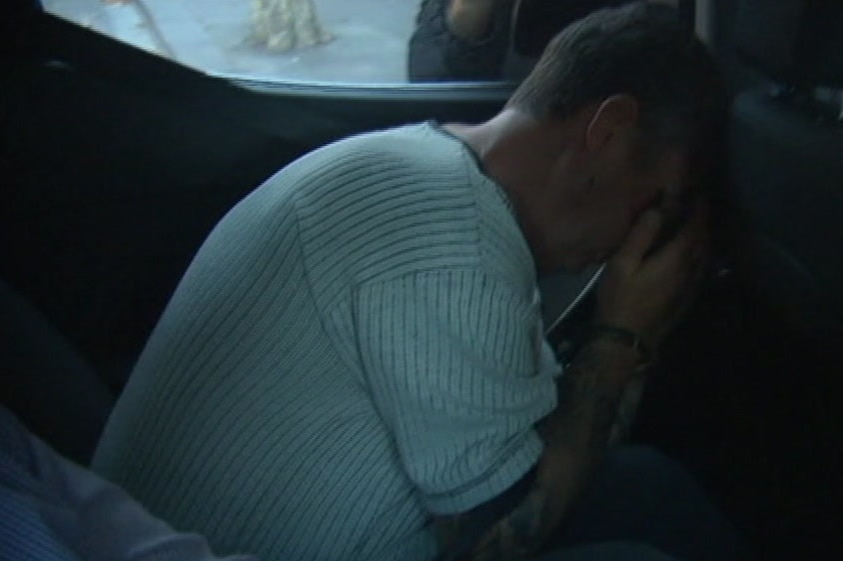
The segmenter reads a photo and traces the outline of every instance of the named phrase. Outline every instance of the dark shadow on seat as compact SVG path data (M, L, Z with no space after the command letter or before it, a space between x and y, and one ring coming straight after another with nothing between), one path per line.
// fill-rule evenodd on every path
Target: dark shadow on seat
M113 403L113 397L104 383L80 354L44 317L39 311L4 282L0 282L0 399L12 411L36 434L64 455L82 464L88 464Z

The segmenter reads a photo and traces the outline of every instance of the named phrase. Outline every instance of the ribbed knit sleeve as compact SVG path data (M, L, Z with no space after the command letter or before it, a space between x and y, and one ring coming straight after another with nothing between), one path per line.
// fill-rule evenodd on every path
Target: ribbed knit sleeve
M526 301L504 284L478 270L453 270L414 274L386 282L369 284L359 290L356 301L356 314L362 359L374 401L394 436L405 469L421 493L429 510L438 514L462 512L497 496L524 475L539 458L543 447L532 426L555 407L554 371L544 353L537 302Z
M466 146L432 125L416 125L350 138L315 151L278 172L226 214L199 250L147 344L104 432L92 465L178 529L202 532L218 553L249 551L267 559L429 561L437 547L429 524L430 512L456 512L493 498L528 470L542 451L531 426L553 408L555 362L543 352L533 258L503 191L482 173Z

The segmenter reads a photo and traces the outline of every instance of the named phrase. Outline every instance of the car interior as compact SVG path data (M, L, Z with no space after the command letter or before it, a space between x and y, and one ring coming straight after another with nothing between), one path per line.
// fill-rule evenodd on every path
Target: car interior
M109 412L178 280L208 232L231 206L283 166L311 149L356 133L424 120L471 122L491 117L515 86L505 83L381 85L308 84L216 76L159 57L47 13L38 2L15 0L3 5L0 104L0 240L0 399L38 435L74 461L87 464ZM843 550L843 466L840 459L843 423L843 169L843 3L830 0L699 0L681 2L683 13L706 38L721 65L732 95L719 195L715 258L697 303L664 348L632 433L632 440L655 445L691 470L735 524L758 559L832 559Z

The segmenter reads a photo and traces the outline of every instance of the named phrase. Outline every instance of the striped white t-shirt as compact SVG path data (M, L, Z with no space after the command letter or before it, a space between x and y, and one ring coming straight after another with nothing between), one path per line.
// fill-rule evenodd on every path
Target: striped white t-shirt
M433 124L421 124L349 138L313 152L280 171L231 210L209 236L186 273L146 347L109 422L94 461L95 468L130 491L153 512L180 529L204 533L218 553L249 551L268 560L430 560L436 554L430 516L466 511L501 494L535 465L543 447L532 426L555 407L557 363L544 341L533 259L503 192L481 170L468 148Z

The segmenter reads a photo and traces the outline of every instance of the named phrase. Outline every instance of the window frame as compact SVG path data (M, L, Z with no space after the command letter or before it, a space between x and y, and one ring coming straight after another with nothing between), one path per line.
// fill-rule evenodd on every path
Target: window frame
M61 21L82 31L87 32L104 40L158 60L164 63L253 93L286 97L308 97L320 99L402 102L505 102L517 86L517 82L509 81L445 82L427 83L399 82L382 83L309 81L213 71L189 65L157 53L150 52L114 37L87 28L48 11L40 0L21 0L11 5L13 14L16 9ZM678 0L679 15L696 29L698 34L705 40L714 29L714 0Z

